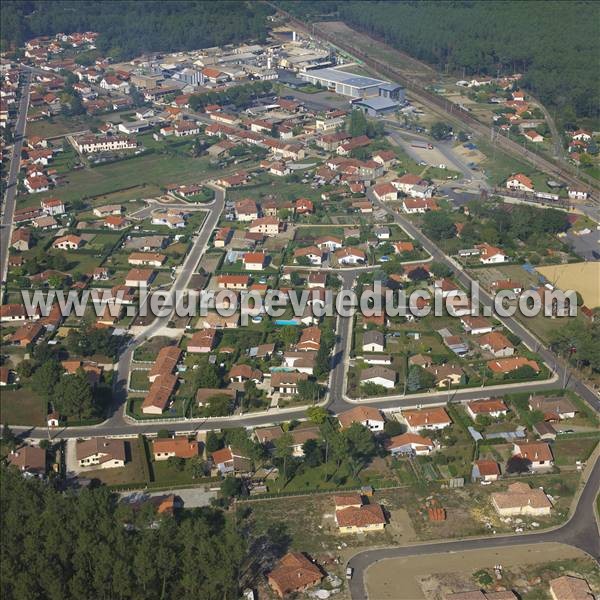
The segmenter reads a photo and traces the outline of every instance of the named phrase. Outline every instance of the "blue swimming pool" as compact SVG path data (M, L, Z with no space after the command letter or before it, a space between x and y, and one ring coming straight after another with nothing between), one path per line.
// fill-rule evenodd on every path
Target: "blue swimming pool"
M295 320L284 320L280 319L275 321L275 325L282 326L296 326L300 325L300 322Z

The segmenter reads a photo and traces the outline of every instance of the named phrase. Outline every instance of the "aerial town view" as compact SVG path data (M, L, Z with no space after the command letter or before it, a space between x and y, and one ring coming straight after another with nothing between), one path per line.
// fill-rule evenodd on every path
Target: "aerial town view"
M593 600L600 597L600 5L588 0L429 1L396 0L4 0L0 13L0 596L8 600L277 600Z

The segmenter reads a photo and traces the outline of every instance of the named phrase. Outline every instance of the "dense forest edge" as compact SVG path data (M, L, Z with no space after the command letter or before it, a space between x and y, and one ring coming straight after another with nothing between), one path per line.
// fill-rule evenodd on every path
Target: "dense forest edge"
M0 15L1 47L3 51L22 46L24 42L33 37L80 31L95 31L101 34L96 42L100 53L117 61L129 59L147 52L165 52L182 51L249 41L263 41L267 34L267 21L265 17L274 10L264 3L232 0L226 2L170 0L166 2L119 0L108 2L99 2L87 0L4 0Z
M339 20L445 72L454 73L459 78L470 75L486 75L493 76L523 73L522 86L541 100L564 126L586 118L588 127L597 129L600 112L598 93L600 89L600 38L597 31L600 18L600 3L586 1L510 2L488 1L432 2L378 1L368 2L368 11L363 1L314 0L296 1L283 0L277 3L283 9L306 21Z

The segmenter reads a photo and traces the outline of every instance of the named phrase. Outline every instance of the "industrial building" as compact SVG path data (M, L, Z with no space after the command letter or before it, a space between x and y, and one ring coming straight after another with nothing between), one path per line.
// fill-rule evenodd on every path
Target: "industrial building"
M399 87L384 81L369 77L362 76L332 68L323 68L298 73L298 77L314 85L319 84L324 87L339 94L356 98L363 98L368 97L381 96L393 98L393 93L398 94Z
M370 116L380 116L396 112L399 108L399 103L395 100L378 96L369 98L361 99L352 102L353 108L358 108Z

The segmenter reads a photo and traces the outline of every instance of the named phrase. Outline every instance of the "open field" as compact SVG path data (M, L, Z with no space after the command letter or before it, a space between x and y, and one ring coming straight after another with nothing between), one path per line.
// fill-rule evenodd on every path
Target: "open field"
M68 184L45 193L33 195L37 203L45 197L60 195L61 199L68 201L91 196L104 195L134 186L142 186L143 197L148 197L155 194L156 189L170 183L193 183L202 179L209 168L209 158L195 158L179 155L175 156L153 153L149 153L140 156L106 165L71 172L67 174ZM129 196L129 199L141 197L137 189L135 195Z
M67 117L59 115L51 118L29 123L26 128L26 132L28 136L37 136L45 138L49 138L77 132L97 127L103 123L100 118L83 115L74 117Z
M46 403L36 394L28 388L20 388L15 390L3 390L0 394L0 421L9 425L30 425L41 426L46 424Z
M590 308L594 308L600 306L600 262L584 262L540 267L535 269L542 274L547 280L557 287L563 290L574 290L580 293L583 298L586 305Z
M550 597L547 590L547 576L533 590L527 580L527 574L539 570L549 563L556 563L555 577L565 572L575 572L593 576L594 571L596 580L598 571L593 562L585 553L570 546L554 544L526 545L502 548L384 560L375 564L366 571L366 584L369 596L378 600L416 600L428 598L437 600L447 593L480 589L482 585L473 578L473 573L482 569L493 570L494 565L501 564L505 570L519 570L524 577L509 578L522 599L544 599ZM451 573L452 577L445 577L445 586L436 582L432 585L432 577L442 573L447 574ZM559 564L564 564L564 571L559 568ZM502 586L509 582L501 581Z

